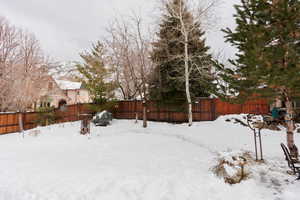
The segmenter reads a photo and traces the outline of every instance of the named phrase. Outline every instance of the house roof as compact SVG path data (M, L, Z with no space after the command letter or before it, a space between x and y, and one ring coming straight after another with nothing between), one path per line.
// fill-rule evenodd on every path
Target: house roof
M74 90L81 89L82 85L82 83L78 82L69 81L65 80L55 80L59 87L63 90Z

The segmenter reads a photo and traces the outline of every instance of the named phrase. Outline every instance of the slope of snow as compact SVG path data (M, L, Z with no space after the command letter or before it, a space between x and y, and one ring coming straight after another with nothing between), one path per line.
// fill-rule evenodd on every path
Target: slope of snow
M105 127L92 127L90 137L79 135L80 122L55 125L34 130L42 133L35 137L32 130L28 132L23 140L18 134L0 136L0 200L62 200L66 199L75 200L193 200L205 199L210 200L295 200L300 198L300 182L294 182L295 177L287 174L288 168L279 145L285 138L284 132L263 131L263 141L266 164L253 165L251 178L236 185L225 184L223 180L213 174L212 169L217 163L219 156L230 155L236 152L247 151L253 152L253 136L248 128L225 121L226 117L221 117L213 122L199 122L190 127L185 124L175 125L164 123L149 122L149 127L145 129L141 127L141 122L135 124L133 120L114 120L111 126ZM295 139L299 147L300 141L298 133Z

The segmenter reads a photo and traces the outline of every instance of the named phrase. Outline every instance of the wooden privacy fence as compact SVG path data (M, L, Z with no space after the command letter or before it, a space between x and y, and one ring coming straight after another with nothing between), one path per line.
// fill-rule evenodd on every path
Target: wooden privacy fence
M155 102L147 102L147 119L153 121L177 122L183 122L187 121L187 117L185 105L179 105L175 107L166 105L160 105ZM142 118L142 114L143 106L141 101L120 101L117 105L116 111L114 113L114 117L118 119L135 119L137 113L140 120ZM215 113L214 108L215 110L214 102L209 99L204 99L198 103L193 105L193 115L194 121L210 121L215 119Z
M267 101L261 100L249 101L243 104L232 104L222 101L218 99L201 99L195 103L194 103L192 107L193 117L193 121L212 121L216 119L219 115L234 114L248 113L255 114L267 114L269 111L269 105ZM147 116L148 120L156 121L175 122L187 122L188 120L186 109L177 109L173 107L168 107L167 105L161 106L154 102L147 102ZM135 119L137 113L140 120L142 118L142 114L143 106L141 101L119 101L116 108L114 113L114 117L118 119ZM182 105L178 105L179 108L185 108L186 106Z
M0 134L5 134L9 133L18 132L19 130L19 115L22 115L23 123L24 130L26 130L34 128L38 126L39 113L35 112L28 112L26 113L1 113L0 116ZM91 111L89 110L87 105L83 104L77 104L79 105L74 105L66 106L64 110L63 111L59 110L58 109L54 111L56 117L55 123L59 123L76 121L81 119L82 117L78 114L87 113L91 113Z
M219 115L248 113L257 114L267 114L269 111L269 106L266 100L249 101L244 104L232 104L224 102L218 99L202 99L192 105L193 115L193 121L214 121ZM186 122L188 121L186 109L186 105L176 105L176 107L172 106L160 105L155 102L147 102L147 119L153 121L178 122ZM142 119L142 114L143 106L141 101L119 101L112 112L115 118L120 119L135 119L137 113L139 119ZM87 113L93 113L86 104L80 104L67 106L64 111L58 110L54 111L57 118L54 123L70 122L80 120L82 117L78 114ZM20 131L18 121L19 113L4 113L0 115L0 134L6 134ZM37 127L38 123L39 113L35 112L21 113L23 120L23 126L25 130L31 129Z
M270 111L270 106L267 100L262 99L256 100L248 101L243 104L232 104L225 102L224 102L219 99L214 99L215 103L216 116L232 114L240 114L244 113L255 114L268 114Z

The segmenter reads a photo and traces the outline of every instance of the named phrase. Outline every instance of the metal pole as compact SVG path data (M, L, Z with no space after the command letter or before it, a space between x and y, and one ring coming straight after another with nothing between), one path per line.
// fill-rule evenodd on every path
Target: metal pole
M257 146L256 131L255 129L254 131L254 135L255 149L256 161L258 161L258 157Z
M262 148L261 135L261 130L259 130L259 136L260 148L261 160L263 160L263 153Z

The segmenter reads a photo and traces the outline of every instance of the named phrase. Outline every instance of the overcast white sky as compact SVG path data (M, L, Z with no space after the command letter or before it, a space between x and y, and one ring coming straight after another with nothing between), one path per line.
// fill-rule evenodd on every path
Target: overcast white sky
M84 50L90 47L91 43L101 38L105 32L105 28L109 22L116 14L129 14L134 10L142 13L147 18L152 19L156 17L155 7L157 6L157 0L0 0L0 15L6 17L11 23L26 29L35 34L40 41L45 52L58 61L74 61L79 59L78 54ZM234 20L232 16L234 12L233 4L239 3L240 0L222 0L221 5L217 8L215 12L218 18L218 25L216 29L207 33L207 42L212 47L212 51L217 52L222 50L227 57L233 55L234 51L229 45L224 43L223 35L219 29L223 27L234 27Z

